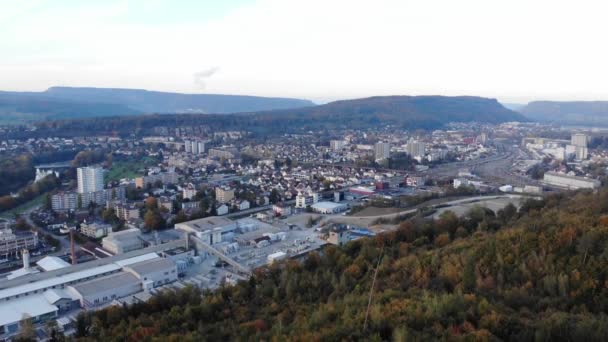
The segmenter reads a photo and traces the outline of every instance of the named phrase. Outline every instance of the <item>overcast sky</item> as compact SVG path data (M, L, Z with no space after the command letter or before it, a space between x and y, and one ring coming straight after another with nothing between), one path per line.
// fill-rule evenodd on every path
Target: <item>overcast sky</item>
M299 97L320 101L376 95L408 94L476 95L494 97L506 102L523 102L534 99L608 99L608 46L606 42L608 5L605 1L517 0L400 0L393 1L321 0L155 0L121 1L116 0L82 1L60 0L5 0L0 2L0 90L39 90L55 85L138 88L193 93L217 93Z

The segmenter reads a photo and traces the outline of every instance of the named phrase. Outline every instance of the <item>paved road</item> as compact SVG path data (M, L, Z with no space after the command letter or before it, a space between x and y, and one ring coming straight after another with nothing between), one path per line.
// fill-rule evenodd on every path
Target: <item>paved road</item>
M456 205L469 203L477 201L498 199L505 198L528 198L532 196L524 195L507 194L505 195L477 196L471 197L455 200L447 200L443 202L437 202L432 205L427 206L430 208L435 208L441 205L442 207L446 205L452 206ZM348 216L354 218L369 219L384 218L391 218L402 215L414 213L420 208L413 208L393 213L369 216Z

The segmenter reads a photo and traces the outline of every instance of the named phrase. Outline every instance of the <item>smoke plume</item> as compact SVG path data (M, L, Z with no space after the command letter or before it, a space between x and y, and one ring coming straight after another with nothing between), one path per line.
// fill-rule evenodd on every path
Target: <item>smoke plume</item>
M215 74L219 69L219 67L213 67L208 69L194 73L193 78L194 76L194 82L201 90L206 88L206 80Z

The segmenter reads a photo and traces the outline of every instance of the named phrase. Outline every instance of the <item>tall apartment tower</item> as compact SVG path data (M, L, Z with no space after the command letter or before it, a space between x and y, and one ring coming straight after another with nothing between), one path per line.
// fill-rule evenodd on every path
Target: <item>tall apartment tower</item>
M590 138L587 134L577 133L571 136L571 145L575 146L575 160L584 160L588 158L588 145Z
M78 193L89 193L98 191L103 190L104 183L103 180L103 169L99 167L84 167L77 169Z
M377 160L386 159L390 157L390 144L388 143L383 142L379 142L374 145L375 159Z
M198 154L203 154L205 151L205 142L203 141L199 141L197 142L198 148Z
M331 140L330 143L330 148L335 151L336 151L340 150L346 146L346 142L343 140Z
M585 134L580 133L576 133L571 136L571 145L577 146L580 147L587 147L589 139L589 137Z
M410 141L407 145L407 152L410 156L415 157L424 156L426 151L426 144L423 142L414 141Z

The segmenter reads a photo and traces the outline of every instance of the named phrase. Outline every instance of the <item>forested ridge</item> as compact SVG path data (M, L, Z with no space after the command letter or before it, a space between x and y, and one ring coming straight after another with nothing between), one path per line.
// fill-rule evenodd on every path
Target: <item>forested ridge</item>
M393 340L475 340L546 341L551 340L598 341L608 339L608 284L607 273L608 249L608 188L594 193L587 192L554 194L542 200L529 200L518 210L511 205L496 213L477 207L461 218L449 212L434 221L417 217L402 223L397 230L371 238L354 241L341 248L330 246L320 254L314 253L302 262L290 260L278 265L259 269L249 281L203 293L193 288L162 293L148 302L126 307L115 307L78 316L77 335L79 340L145 340L199 341L260 340L276 341ZM373 274L380 259L367 329L364 323Z
M99 117L38 122L35 131L11 133L14 138L55 136L60 137L71 137L92 134L104 134L126 136L133 134L146 135L155 135L158 127L182 127L206 125L212 130L242 130L255 133L261 136L281 134L289 132L303 132L330 129L364 129L381 125L391 125L408 129L438 129L450 122L479 122L495 124L510 121L528 121L524 116L505 108L493 99L468 96L449 97L445 96L380 96L360 99L337 101L322 105L287 109L282 109L225 115L219 114L171 114L135 115L115 117Z

